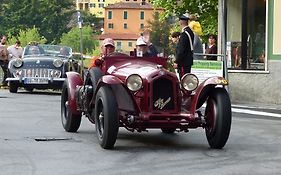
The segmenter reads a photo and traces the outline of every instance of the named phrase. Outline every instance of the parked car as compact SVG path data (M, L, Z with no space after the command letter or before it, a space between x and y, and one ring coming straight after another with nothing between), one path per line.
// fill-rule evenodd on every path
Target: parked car
M104 58L104 61L101 68L96 67L92 68L86 73L85 80L76 72L67 72L67 77L62 88L61 105L61 118L64 129L68 132L76 132L80 125L82 115L86 116L95 125L97 137L102 148L109 149L113 148L117 138L119 127L123 127L130 131L136 131L141 132L150 129L161 129L163 133L171 134L176 131L181 132L187 132L191 129L200 128L204 128L209 145L212 148L219 149L224 147L228 139L231 127L232 114L229 95L225 87L229 83L222 77L211 77L199 84L197 76L193 74L186 74L180 81L175 73L169 72L167 69L166 59L157 57L153 58L142 58L124 55L121 54ZM204 103L207 107L202 107Z
M25 46L23 53L22 58L17 58L13 59L9 62L8 71L8 76L7 80L9 83L9 89L11 93L16 93L19 87L24 87L26 90L31 91L35 88L38 89L61 89L64 81L66 77L66 72L71 71L75 71L79 72L81 69L78 60L72 58L72 49L66 46L52 45L40 45L35 43Z

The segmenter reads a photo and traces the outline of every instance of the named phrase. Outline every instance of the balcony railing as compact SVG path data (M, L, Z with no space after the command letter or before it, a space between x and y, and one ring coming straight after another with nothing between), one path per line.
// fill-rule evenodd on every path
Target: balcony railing
M76 3L90 3L90 0L76 0Z

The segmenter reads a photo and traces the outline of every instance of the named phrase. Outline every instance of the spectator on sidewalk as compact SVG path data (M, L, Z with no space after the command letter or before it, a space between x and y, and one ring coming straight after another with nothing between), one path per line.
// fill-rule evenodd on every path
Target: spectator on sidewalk
M21 46L21 43L18 39L15 44L8 47L7 49L9 52L10 58L22 58L22 56L23 50Z
M180 18L180 25L182 29L182 32L180 36L179 41L177 45L176 51L176 55L175 68L177 68L179 73L179 78L181 79L186 73L190 73L191 71L191 66L192 68L194 58L193 57L193 52L194 34L193 32L188 25L190 21L189 15L187 14L183 14Z
M203 54L203 47L200 36L203 34L201 25L200 24L197 20L197 16L192 14L191 16L190 14L190 21L189 26L194 33L194 41L193 45L194 49L194 59L202 59L200 60L204 59L203 55L195 55L198 54Z
M177 44L179 40L180 34L180 32L173 32L171 35L172 39L172 43L175 44Z
M9 55L9 53L7 49L6 43L7 39L7 37L3 35L2 37L1 35L0 48L0 65L2 69L4 74L3 79L1 83L1 86L7 86L8 84L8 82L6 80L8 72Z
M208 36L210 37L209 38L208 40L209 44L206 50L206 53L209 54L217 54L216 38L217 37L213 34L212 34ZM215 60L215 61L217 60L217 56L206 56L207 60Z

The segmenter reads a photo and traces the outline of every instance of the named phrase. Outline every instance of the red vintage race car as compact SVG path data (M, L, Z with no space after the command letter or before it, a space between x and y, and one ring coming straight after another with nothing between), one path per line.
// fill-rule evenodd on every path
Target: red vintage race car
M82 115L86 116L95 126L98 139L102 148L109 149L113 148L117 138L119 127L123 127L130 131L136 131L141 132L150 129L161 129L163 133L169 134L182 131L187 132L191 129L198 128L204 128L209 145L212 148L219 149L223 148L227 141L230 133L232 116L230 99L225 87L228 83L223 77L211 77L199 84L198 78L193 74L186 74L180 81L175 73L170 72L166 69L167 65L167 59L158 57L152 58L141 58L120 54L113 56L109 56L105 58L101 68L95 67L90 69L85 75L84 81L79 74L75 72L68 72L62 89L61 104L61 118L64 129L68 132L76 132L80 125Z

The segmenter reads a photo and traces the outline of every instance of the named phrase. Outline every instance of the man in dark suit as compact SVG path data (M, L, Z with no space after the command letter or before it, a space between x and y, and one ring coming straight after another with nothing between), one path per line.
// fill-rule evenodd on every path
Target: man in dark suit
M182 14L184 15L180 16L180 25L182 29L178 43L176 49L176 56L175 67L177 67L179 74L179 75L181 79L183 75L187 73L190 73L191 69L191 67L193 64L193 51L194 35L193 31L190 29L188 25L190 21L189 16L188 14Z

